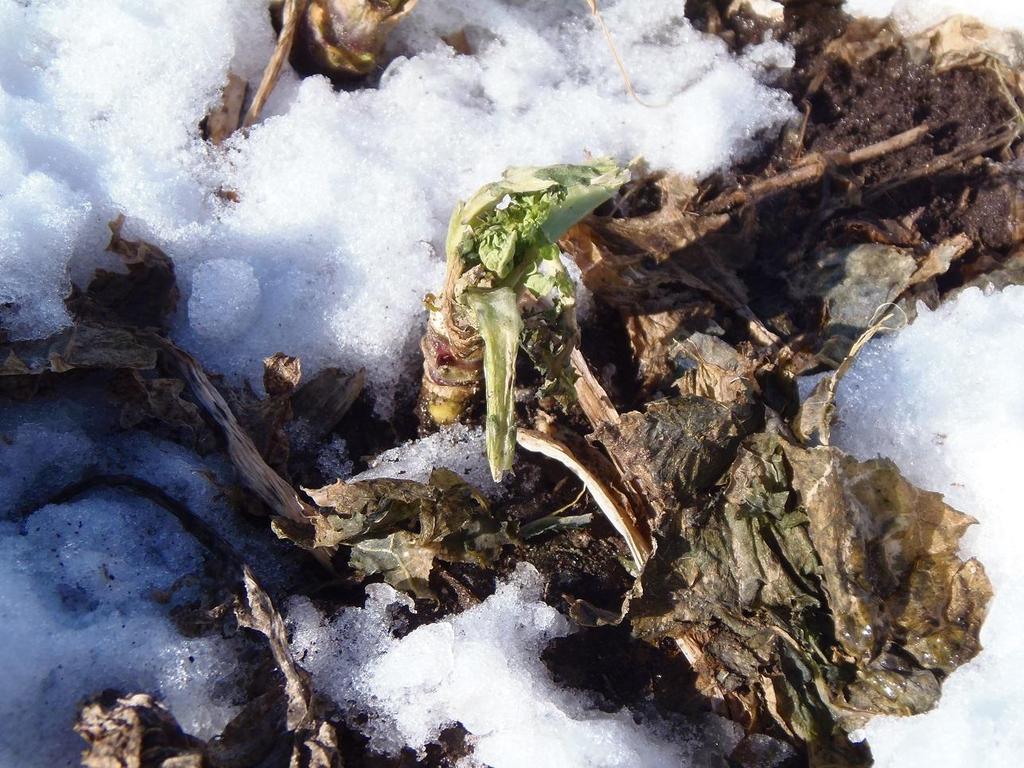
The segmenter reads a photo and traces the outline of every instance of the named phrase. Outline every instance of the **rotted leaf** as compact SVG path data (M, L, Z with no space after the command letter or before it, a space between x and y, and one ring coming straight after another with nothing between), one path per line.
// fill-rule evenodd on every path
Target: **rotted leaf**
M314 540L304 544L315 546L350 546L350 565L365 576L380 574L394 587L421 597L433 596L427 581L435 558L451 562L471 562L484 565L493 561L505 545L513 542L505 523L494 518L485 497L458 476L446 469L435 469L427 483L404 480L379 479L349 483L341 482L307 492L316 503L333 511L323 515L315 522ZM279 535L292 537L286 529L278 527Z
M71 299L69 304L76 317L96 324L129 326L139 328L165 328L168 318L177 306L179 296L173 262L161 249L143 240L128 240L122 236L125 217L121 216L109 223L111 239L106 249L119 256L127 270L127 274L97 269L84 293Z
M659 515L685 504L713 485L729 464L738 444L757 424L751 420L748 403L740 406L721 403L694 394L649 402L643 410L622 414L618 421L605 423L595 430L594 438L605 446L623 472L624 477L638 488Z
M821 352L822 357L837 366L848 354L855 340L877 320L881 309L893 302L907 289L917 269L917 262L909 250L878 244L862 244L827 250L820 253L790 280L790 291L793 298L816 302L822 313L824 347Z
M761 434L746 440L729 471L724 491L695 513L673 512L665 520L655 553L642 576L641 591L628 608L635 633L652 641L667 637L674 639L698 673L698 687L723 710L750 727L772 722L807 751L811 766L867 765L867 751L849 742L847 733L876 715L907 715L927 711L937 703L943 678L980 651L978 636L992 588L976 560L962 561L956 554L959 539L972 519L948 507L938 494L921 491L908 483L889 460L859 462L833 448L801 448L773 435Z

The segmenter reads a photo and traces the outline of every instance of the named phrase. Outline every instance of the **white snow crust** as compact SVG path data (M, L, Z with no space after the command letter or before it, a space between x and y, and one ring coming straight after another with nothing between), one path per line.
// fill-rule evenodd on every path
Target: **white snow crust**
M720 41L697 33L682 18L682 5L653 0L604 1L604 14L642 98L656 106L644 107L629 98L610 54L584 3L434 0L420 4L390 42L395 57L375 87L336 94L322 77L298 81L287 67L262 123L216 152L200 139L198 124L216 99L230 69L256 83L274 40L261 0L86 0L0 1L0 306L0 323L15 339L46 336L69 322L61 301L73 278L87 281L108 235L104 224L120 212L128 215L128 233L150 239L173 255L185 296L174 335L222 373L259 380L260 360L278 350L301 356L307 376L326 364L366 368L382 414L390 408L389 394L414 359L424 294L439 287L446 222L454 203L511 165L583 161L587 153L612 155L625 162L641 154L653 165L702 176L748 154L794 113L787 96L759 81L792 63L792 52L771 41L736 61ZM476 55L458 56L440 37L465 28ZM227 189L239 197L235 204L217 194Z
M435 739L443 728L460 722L471 735L474 763L501 768L660 768L691 766L701 748L717 755L737 744L739 733L727 727L710 723L699 737L692 727L643 719L637 712L602 712L590 696L562 688L553 681L540 656L546 642L574 631L569 621L541 599L543 580L533 567L523 564L491 597L463 613L418 628L398 640L391 633L393 611L400 606L411 607L411 600L385 585L369 586L366 607L346 609L332 618L325 617L307 598L292 598L288 607L294 650L317 680L322 692L344 707L368 714L373 745L383 751L396 752L405 746L421 748Z
M895 335L870 342L840 384L834 444L861 458L891 457L909 480L926 489L943 493L948 503L980 521L966 534L961 551L982 561L996 591L981 635L984 651L944 682L941 701L934 712L910 718L876 718L864 730L880 768L948 768L1018 765L1024 750L1024 637L1020 631L1024 610L1024 573L1020 564L1024 546L1024 495L1021 490L1021 458L1024 454L1024 287L1009 287L990 296L973 287L932 313L922 306L914 323Z
M1015 0L845 0L844 8L851 15L881 18L891 15L904 32L911 33L922 31L954 15L964 15L976 18L993 27L1024 31L1024 4Z

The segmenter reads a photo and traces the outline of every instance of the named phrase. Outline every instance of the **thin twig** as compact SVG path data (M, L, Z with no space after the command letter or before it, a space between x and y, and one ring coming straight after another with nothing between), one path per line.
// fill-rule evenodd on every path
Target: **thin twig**
M1001 130L994 134L959 147L907 172L886 179L871 188L864 198L870 200L893 189L919 179L935 175L992 151L1007 146L1021 134L1021 127L1014 121Z
M285 60L289 57L299 22L304 13L308 0L286 0L283 15L282 27L274 50L263 73L262 79L242 124L243 128L248 128L258 120L263 107L275 87Z
M784 191L814 183L822 178L830 167L847 167L867 162L910 147L922 140L931 130L930 125L920 125L878 142L848 153L813 153L805 157L797 166L769 178L757 180L748 186L730 191L709 202L703 212L709 214L722 213L739 206L758 201Z

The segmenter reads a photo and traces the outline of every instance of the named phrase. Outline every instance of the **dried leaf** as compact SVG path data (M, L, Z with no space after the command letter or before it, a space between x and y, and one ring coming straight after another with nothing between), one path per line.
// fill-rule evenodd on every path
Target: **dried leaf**
M875 322L880 308L893 302L907 289L918 266L911 253L903 249L877 244L862 244L823 251L801 268L789 281L792 298L819 302L824 319L822 333L827 342L821 353L822 358L836 366L847 356L855 340Z
M336 368L325 368L305 383L301 384L291 397L293 418L309 430L309 439L315 443L320 441L334 429L348 412L362 392L365 385L365 369L359 369L356 373L349 375Z
M344 768L338 740L334 726L329 723L321 721L302 738L297 738L289 763L289 768Z
M144 370L156 368L157 350L150 344L142 340L132 331L109 326L79 323L51 340L48 355L48 367L52 372L61 373L74 369L131 369Z
M944 676L979 652L978 634L992 590L979 563L957 558L958 540L972 520L944 504L940 495L918 490L904 480L889 460L858 462L833 448L800 448L765 433L746 441L727 475L728 483L722 495L706 503L695 519L678 510L666 518L655 553L642 576L642 593L633 599L628 610L635 633L650 640L673 637L698 673L698 687L727 713L753 728L771 720L807 749L811 766L867 765L867 752L848 741L847 733L875 715L904 715L927 711L935 705Z
M248 86L246 80L232 72L228 72L227 81L222 91L220 103L207 115L204 126L204 136L215 146L219 146L232 134L237 130L241 122L242 111Z
M138 693L124 696L108 691L84 704L74 729L89 745L82 755L82 765L86 768L207 768L202 742L184 733L168 710L149 695Z
M513 542L506 525L492 515L486 500L478 491L447 469L435 469L427 483L404 480L380 479L347 483L342 481L307 492L321 507L334 510L316 519L312 540L300 541L306 547L350 546L350 565L365 576L380 574L394 587L421 597L434 597L428 581L435 558L451 562L471 562L484 565L493 561L505 545ZM279 535L294 539L295 533L279 523L275 527Z
M126 274L97 269L84 294L71 299L69 303L77 318L96 324L129 326L136 328L165 328L168 318L176 308L179 296L173 262L160 248L141 240L127 240L121 235L125 219L120 215L115 221L109 223L111 238L106 250L118 255L128 270Z
M376 69L386 40L393 28L413 10L418 0L310 0L300 12L294 44L291 53L291 62L302 75L322 74L339 83L366 76ZM280 24L282 10L289 0L273 0L270 8Z
M649 402L642 411L623 414L617 423L606 423L595 430L594 436L612 455L627 481L636 487L660 516L687 503L713 485L730 462L739 443L758 424L751 419L749 405L736 406L693 395Z
M264 360L264 373L263 378L265 391L272 397L291 395L298 386L301 379L301 359L278 352Z
M141 426L154 427L161 433L182 444L193 446L198 453L205 454L215 448L216 440L195 404L183 398L185 383L178 378L145 378L135 370L126 370L112 381L111 390L122 403L119 421L122 428L129 429Z

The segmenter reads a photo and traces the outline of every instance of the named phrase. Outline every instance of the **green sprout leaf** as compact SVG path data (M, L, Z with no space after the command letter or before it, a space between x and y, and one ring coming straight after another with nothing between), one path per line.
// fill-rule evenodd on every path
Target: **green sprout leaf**
M467 293L467 298L476 313L479 331L484 341L484 374L487 409L486 424L486 448L492 475L499 482L504 472L511 469L515 446L514 403L514 387L515 365L522 324L515 293L510 288L499 288L489 291L475 291Z
M524 345L545 379L544 394L571 395L571 378L565 365L578 337L575 315L575 288L560 259L557 241L569 228L615 194L629 178L629 172L606 158L587 165L565 165L509 168L501 181L483 186L467 203L457 205L450 222L446 247L450 275L460 276L450 295L461 309L457 322L477 332L484 343L484 372L486 401L487 451L493 477L497 480L511 467L515 446L513 396L516 357L520 345Z

